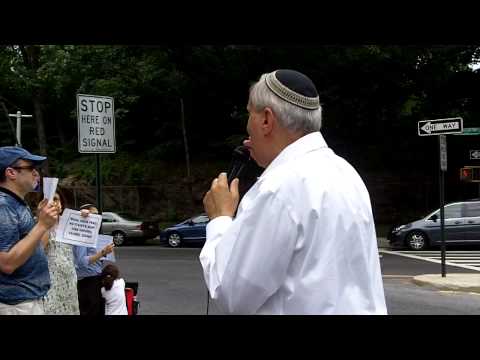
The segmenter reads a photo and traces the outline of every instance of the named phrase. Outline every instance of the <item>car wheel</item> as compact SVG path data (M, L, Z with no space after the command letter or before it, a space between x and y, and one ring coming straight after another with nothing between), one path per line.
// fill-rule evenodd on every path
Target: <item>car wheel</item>
M169 246L174 248L176 247L180 247L181 243L181 236L177 233L173 232L175 233L171 233L168 237L168 244Z
M112 233L113 238L113 242L115 245L116 246L120 246L124 244L126 240L126 236L123 232L119 231L117 231Z
M406 238L406 243L407 247L411 250L415 250L417 251L426 249L428 246L428 239L426 235L422 232L418 231L413 231L408 234Z

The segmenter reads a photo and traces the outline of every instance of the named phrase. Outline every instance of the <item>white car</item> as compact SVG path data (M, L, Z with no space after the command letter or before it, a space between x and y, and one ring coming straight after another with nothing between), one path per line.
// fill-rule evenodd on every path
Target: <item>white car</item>
M109 235L113 236L113 241L116 246L122 246L127 240L134 241L137 243L144 243L146 239L143 229L142 222L127 214L120 214L112 212L102 212L102 222L101 233L105 235Z

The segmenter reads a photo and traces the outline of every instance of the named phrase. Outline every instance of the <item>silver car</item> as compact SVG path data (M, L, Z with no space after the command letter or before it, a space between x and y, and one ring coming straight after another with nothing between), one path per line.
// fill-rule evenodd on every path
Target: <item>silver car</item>
M445 242L449 245L476 245L480 244L480 199L474 199L466 201L452 203L445 205ZM412 250L423 250L431 246L437 246L441 244L440 220L440 211L438 209L423 218L413 222L395 227L390 231L387 237L392 247L407 247Z
M145 241L145 236L142 227L142 222L137 220L130 216L125 214L120 214L112 212L102 212L102 222L101 233L107 235L113 236L113 241L116 246L123 245L127 239L137 242L142 243Z

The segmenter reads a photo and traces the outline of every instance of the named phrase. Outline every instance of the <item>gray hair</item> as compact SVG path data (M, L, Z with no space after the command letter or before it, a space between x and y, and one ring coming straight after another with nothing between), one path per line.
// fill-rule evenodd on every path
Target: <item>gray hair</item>
M322 109L321 105L318 109L312 110L305 109L283 100L270 90L266 84L265 77L269 74L263 74L258 82L254 83L250 88L249 103L255 111L260 111L267 107L271 108L277 117L281 126L291 131L296 132L300 131L306 134L318 131L320 130L322 123Z

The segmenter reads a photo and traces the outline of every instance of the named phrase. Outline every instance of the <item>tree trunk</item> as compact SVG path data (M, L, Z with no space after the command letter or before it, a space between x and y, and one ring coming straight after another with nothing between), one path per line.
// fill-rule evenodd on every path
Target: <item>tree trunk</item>
M186 132L185 120L184 111L184 107L183 98L180 99L181 111L181 124L184 143L186 161L187 175L187 184L189 191L190 195L190 199L193 207L195 202L194 199L193 191L193 187L190 170L190 159L189 155L188 142Z
M13 143L17 142L16 141L16 133L15 128L13 124L12 119L10 118L8 110L5 104L2 100L0 100L0 104L2 108L9 123L12 134L14 141Z
M65 134L63 129L62 124L58 117L55 120L56 126L58 133L60 143L63 148L66 144L66 139Z
M46 136L43 113L45 93L43 88L40 85L36 84L32 87L32 99L34 110L34 117L37 127L37 132L39 151L40 155L48 156L47 151L47 143ZM41 47L37 45L31 45L27 46L19 46L24 60L25 65L30 69L31 73L32 79L36 81L37 72L40 66L40 61ZM45 168L45 175L49 174L48 165Z
M41 89L35 89L33 95L34 117L36 122L39 147L39 151L41 155L47 156L47 143L43 115L43 97L41 93Z

